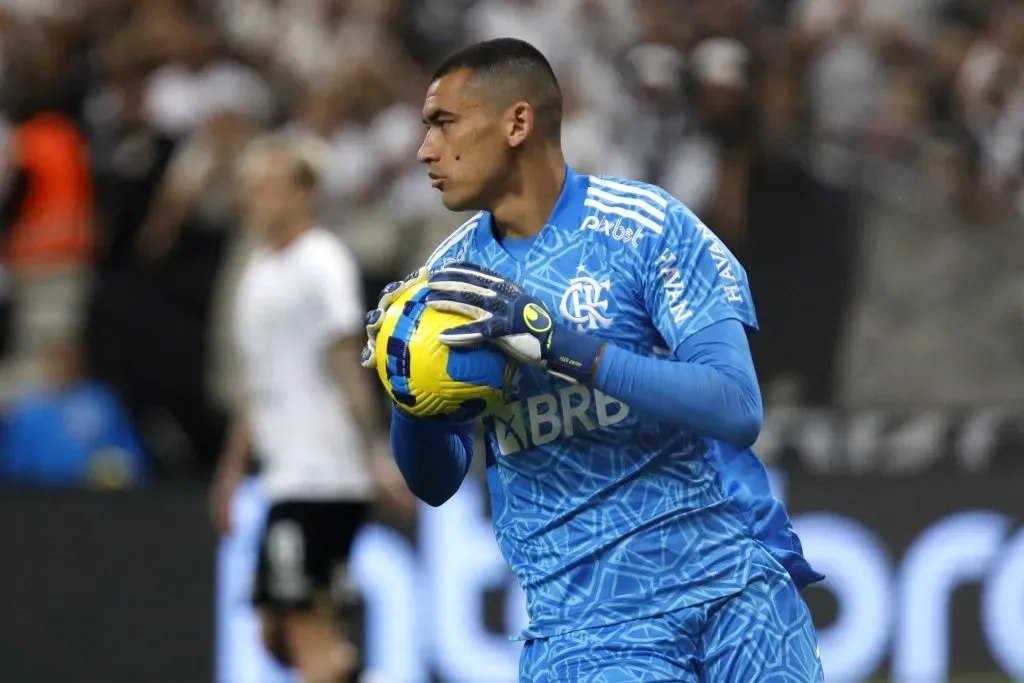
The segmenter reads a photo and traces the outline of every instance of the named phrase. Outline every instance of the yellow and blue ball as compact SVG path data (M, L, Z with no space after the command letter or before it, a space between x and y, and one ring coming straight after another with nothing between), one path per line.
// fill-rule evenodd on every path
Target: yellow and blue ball
M498 408L503 403L506 385L512 362L497 350L485 345L477 348L451 349L438 340L438 335L445 330L469 322L464 316L428 308L423 301L429 290L421 283L412 287L390 305L385 313L376 341L376 362L378 374L387 392L401 410L421 418L442 418L451 422L471 422Z

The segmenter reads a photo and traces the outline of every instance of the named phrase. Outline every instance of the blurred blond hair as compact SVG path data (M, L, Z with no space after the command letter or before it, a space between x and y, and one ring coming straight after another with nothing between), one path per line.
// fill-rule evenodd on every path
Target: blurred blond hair
M330 153L329 143L315 134L297 130L270 132L260 136L248 144L241 157L239 167L239 172L243 179L274 157L283 156L294 161L298 165L308 170L312 177L315 185L319 185L326 172Z

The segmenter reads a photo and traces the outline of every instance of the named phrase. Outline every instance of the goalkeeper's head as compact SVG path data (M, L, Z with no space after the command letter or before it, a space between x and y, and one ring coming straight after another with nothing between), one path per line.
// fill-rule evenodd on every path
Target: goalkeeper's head
M445 206L454 211L488 209L522 182L524 169L532 163L562 163L560 139L563 101L558 81L548 60L533 45L517 39L501 38L472 45L448 57L435 71L425 99L422 116L428 131L418 153L419 160L427 165L434 186L441 190Z
M316 137L295 133L279 133L264 136L251 143L243 157L241 167L241 196L246 222L250 228L271 239L276 235L292 231L297 224L307 226L313 222L316 204L316 195L325 163L326 154L325 143Z

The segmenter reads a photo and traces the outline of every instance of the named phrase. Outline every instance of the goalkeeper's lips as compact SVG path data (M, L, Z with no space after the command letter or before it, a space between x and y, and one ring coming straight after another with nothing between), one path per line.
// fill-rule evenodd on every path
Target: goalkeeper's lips
M441 176L432 173L428 173L428 177L430 178L433 189L441 189L445 179Z

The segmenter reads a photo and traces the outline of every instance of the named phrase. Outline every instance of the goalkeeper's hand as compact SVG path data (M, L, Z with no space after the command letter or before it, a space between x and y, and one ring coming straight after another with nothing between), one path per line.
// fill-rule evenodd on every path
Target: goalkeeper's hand
M412 287L427 280L428 272L427 267L422 267L402 280L390 283L381 291L380 298L377 307L368 312L365 317L367 339L367 343L361 353L360 362L363 367L373 369L376 365L376 338L383 321L385 313L390 305Z
M431 291L424 300L429 307L469 317L473 321L447 330L439 336L440 341L451 347L475 346L485 342L493 343L512 359L528 364L545 367L550 373L573 382L586 383L591 380L603 347L600 340L556 323L543 302L522 290L520 286L496 273L467 262L458 262L445 267L429 275L427 286Z

